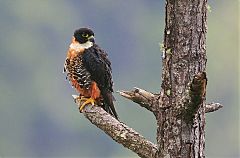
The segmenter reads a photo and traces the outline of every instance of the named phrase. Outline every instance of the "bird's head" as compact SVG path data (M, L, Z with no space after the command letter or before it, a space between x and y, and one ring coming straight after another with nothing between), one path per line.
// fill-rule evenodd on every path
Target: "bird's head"
M78 42L80 43L78 44L86 44L88 43L93 44L95 42L94 39L94 34L92 30L88 28L81 28L76 30L75 29L74 36L75 40Z

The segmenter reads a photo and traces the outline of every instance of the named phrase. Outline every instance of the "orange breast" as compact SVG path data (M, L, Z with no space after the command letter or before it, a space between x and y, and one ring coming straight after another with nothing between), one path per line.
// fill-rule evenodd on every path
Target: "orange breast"
M86 89L81 88L77 81L78 80L72 79L71 80L72 85L81 96L90 97L91 96L91 92L89 88L88 90Z
M90 97L94 99L98 99L100 96L100 91L98 87L96 82L93 81L89 89L87 89L81 88L77 81L78 80L72 79L71 80L72 85L80 95L86 97Z

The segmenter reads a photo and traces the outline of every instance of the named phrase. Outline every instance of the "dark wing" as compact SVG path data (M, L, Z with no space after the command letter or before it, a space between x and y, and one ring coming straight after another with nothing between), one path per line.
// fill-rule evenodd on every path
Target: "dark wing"
M82 59L83 64L87 70L91 75L92 80L96 82L101 92L104 102L104 107L103 107L107 112L111 114L116 118L117 118L117 114L114 107L113 102L114 99L112 94L113 90L112 86L113 86L111 70L111 62L108 60L107 55L100 47L95 44L93 46L85 50L83 54Z
M92 80L94 80L98 85L101 91L102 90L107 90L111 92L113 92L112 85L113 87L111 71L111 64L109 60L107 58L107 54L101 49L96 45L95 45L87 49L86 49L82 56L82 61L87 70L88 71L90 72Z

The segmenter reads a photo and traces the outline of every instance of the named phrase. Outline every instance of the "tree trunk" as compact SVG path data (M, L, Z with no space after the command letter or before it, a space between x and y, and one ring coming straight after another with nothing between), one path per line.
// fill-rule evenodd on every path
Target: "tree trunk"
M158 151L158 157L171 157L175 158L192 157L196 157L200 158L204 157L205 137L205 109L204 111L205 98L199 103L201 104L194 107L188 107L185 99L189 89L189 85L197 74L204 72L206 67L206 16L207 8L206 10L207 0L166 0L166 13L165 22L166 24L164 34L164 46L163 65L161 98L160 103L156 117L158 125L157 133ZM183 109L188 109L186 114ZM204 93L202 97L206 97Z

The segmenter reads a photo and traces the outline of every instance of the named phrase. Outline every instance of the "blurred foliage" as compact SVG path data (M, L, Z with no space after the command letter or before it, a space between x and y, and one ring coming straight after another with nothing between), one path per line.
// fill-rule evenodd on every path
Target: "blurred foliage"
M73 32L77 28L84 26L92 27L95 32L97 43L107 51L112 62L115 90L124 89L130 89L135 86L141 87L156 93L160 90L161 70L161 55L158 44L163 42L164 18L164 1L151 0L153 1L135 0L129 1L95 0L83 1L71 0L65 1L61 0L41 1L17 0L0 0L0 16L1 20L0 27L0 137L0 157L11 157L16 156L29 157L137 157L136 155L114 142L100 130L88 122L78 111L70 95L75 93L65 80L65 76L62 71L65 54ZM238 37L237 0L226 1L222 0L210 0L211 11L208 16L208 31L207 46L208 62L207 66L208 76L208 102L218 101L224 104L224 108L213 114L207 114L206 143L206 151L207 157L239 157L239 140L238 136L239 132L238 71ZM116 106L121 120L141 133L155 143L156 127L156 122L153 115L145 110L122 98L115 94L117 99Z

